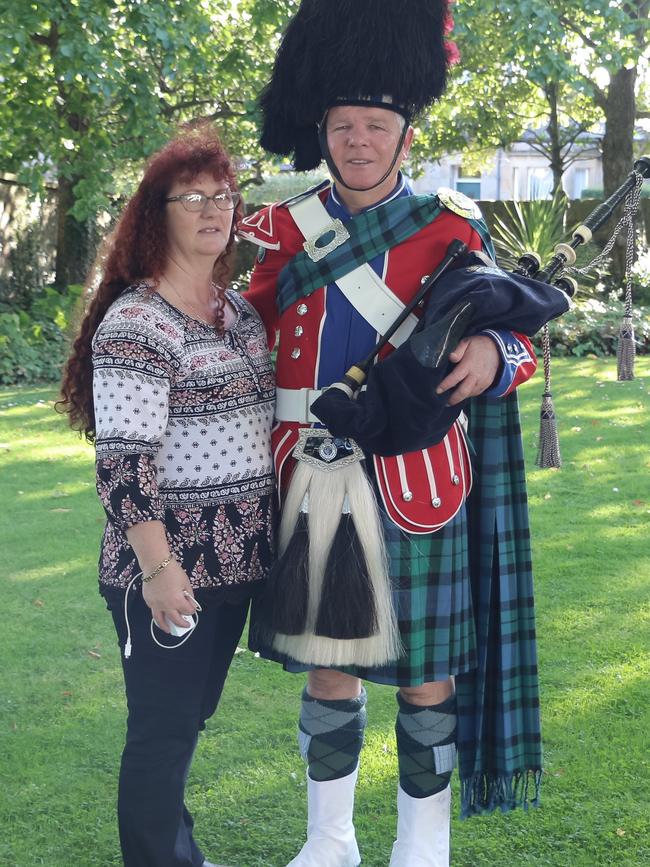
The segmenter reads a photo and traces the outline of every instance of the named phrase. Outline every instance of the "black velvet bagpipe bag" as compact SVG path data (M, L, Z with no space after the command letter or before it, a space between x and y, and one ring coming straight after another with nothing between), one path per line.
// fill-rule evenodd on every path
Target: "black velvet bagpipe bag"
M508 329L531 337L548 322L568 310L571 302L565 293L555 286L503 271L494 265L483 265L479 255L469 253L468 260L482 263L466 265L447 273L432 287L423 316L409 339L369 370L366 390L351 400L342 389L335 386L328 389L312 404L311 409L335 437L352 438L367 452L385 456L401 454L425 448L441 441L467 402L448 407L446 394L436 395L436 388L453 367L448 357L462 338L478 334L487 329Z

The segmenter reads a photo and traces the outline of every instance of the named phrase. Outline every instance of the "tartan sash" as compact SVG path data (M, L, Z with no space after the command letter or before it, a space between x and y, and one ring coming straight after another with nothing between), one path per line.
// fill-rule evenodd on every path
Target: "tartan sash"
M516 392L504 399L474 398L470 405L469 435L477 447L475 481L469 504L470 565L477 640L478 668L456 678L458 709L458 747L462 818L499 808L503 811L538 804L542 765L533 587L524 462Z
M437 218L443 209L436 196L424 195L413 195L401 197L352 217L344 223L351 237L318 262L314 262L305 251L298 252L281 271L278 278L277 302L279 313L283 312L301 298L309 295L317 289L334 282L339 278L409 238ZM490 243L487 228L482 221L468 220L485 242Z

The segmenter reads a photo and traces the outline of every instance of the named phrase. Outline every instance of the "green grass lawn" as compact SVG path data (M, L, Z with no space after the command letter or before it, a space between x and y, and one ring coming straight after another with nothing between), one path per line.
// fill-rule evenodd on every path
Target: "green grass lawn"
M545 752L542 806L539 810L453 822L453 864L458 867L513 865L650 865L650 358L640 358L634 382L616 384L613 360L557 361L554 376L564 464L561 472L534 469L541 377L521 390L533 525ZM96 590L96 561L103 516L94 491L93 454L52 411L53 388L21 388L0 390L0 578L2 590L2 639L0 643L0 865L67 867L120 865L114 802L125 715L118 652L109 617ZM220 708L200 742L189 783L189 803L197 821L198 837L210 859L236 867L282 867L299 851L305 828L304 770L294 738L301 680L244 650L236 656ZM394 690L369 686L369 729L362 760L356 819L364 867L386 867L395 825Z

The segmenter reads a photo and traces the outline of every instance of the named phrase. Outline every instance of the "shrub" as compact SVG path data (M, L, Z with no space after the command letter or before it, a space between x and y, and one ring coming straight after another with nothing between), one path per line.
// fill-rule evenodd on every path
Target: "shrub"
M69 334L73 317L83 291L83 286L71 285L64 294L51 287L44 287L33 301L30 310L0 309L0 384L4 385L50 381L58 381L69 347Z
M281 201L299 194L320 183L325 179L324 173L317 170L310 172L280 171L279 173L265 177L262 182L248 185L243 191L245 201L255 210L263 204Z
M41 287L53 276L49 268L52 251L48 242L47 224L35 221L17 231L15 239L9 252L0 277L0 303L15 309L28 309L35 295L41 291Z
M650 249L645 249L639 256L632 269L633 287L632 286L633 297L636 303L643 305L650 305Z
M556 356L573 356L580 357L588 355L604 356L615 354L617 345L619 328L624 312L624 303L620 300L611 296L605 301L592 298L575 305L571 310L558 319L548 324L552 351ZM637 307L634 312L634 323L637 354L650 354L650 309ZM534 341L539 351L541 346L538 335Z
M584 188L580 195L581 199L604 199L604 191L602 187L595 187L593 188ZM642 198L650 198L650 184L646 181L641 189L641 194Z

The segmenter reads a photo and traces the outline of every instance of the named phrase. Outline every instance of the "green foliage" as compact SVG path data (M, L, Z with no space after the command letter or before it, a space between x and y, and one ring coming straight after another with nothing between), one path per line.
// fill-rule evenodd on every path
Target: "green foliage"
M40 368L38 351L30 342L28 336L29 329L24 327L25 323L21 322L21 314L17 312L0 313L0 384L11 384L39 378Z
M0 308L0 384L34 383L59 380L69 348L69 333L85 287L78 285L68 286L66 292L62 293L51 287L45 287L33 299L29 310L12 310Z
M580 132L607 118L615 104L608 100L608 90L603 85L603 69L610 73L610 81L620 69L636 67L648 46L647 3L619 3L602 0L580 3L575 0L558 0L550 4L533 0L466 0L453 8L456 25L452 35L460 50L461 62L452 70L449 91L421 122L413 153L416 167L421 160L453 152L470 152L475 156L517 141L527 128L539 131L535 147L551 159L554 138L565 167L580 148ZM550 95L558 100L558 130L549 129Z
M632 269L632 293L635 303L650 306L650 248L645 248L635 263Z
M0 75L4 86L0 115L0 168L15 172L37 192L49 176L63 176L75 182L72 214L81 221L108 207L121 194L132 189L133 169L168 138L177 123L199 115L212 117L222 129L231 148L252 170L262 156L257 148L254 99L268 75L275 41L293 4L288 0L238 0L205 0L199 3L186 0L148 0L147 4L128 0L76 0L62 5L58 0L15 4L9 0L0 0L0 18L13 24L0 32Z
M595 188L584 188L580 197L582 199L604 199L604 192L602 187L598 188L594 187ZM641 189L641 198L645 198L650 199L650 183L645 182Z
M44 218L41 209L41 218L16 227L10 249L0 277L0 307L4 305L20 309L28 309L32 299L52 277L49 267L52 257L51 245L48 240L53 228L48 226L48 220Z
M561 356L569 355L577 357L615 355L617 346L619 329L624 315L624 304L620 299L610 298L605 301L591 298L577 304L560 318L549 323L549 331L553 355ZM636 306L634 312L634 323L637 355L650 353L650 308Z
M566 198L563 193L557 191L552 199L507 203L504 207L506 218L495 215L492 228L493 238L501 266L507 269L513 269L522 255L527 252L537 253L543 264L551 257L556 244L562 241L565 235L565 226Z
M281 201L303 192L313 186L317 185L327 177L326 172L317 170L312 172L297 173L293 171L285 171L271 175L266 175L260 184L250 185L246 188L245 196L248 203L257 207L274 202Z

